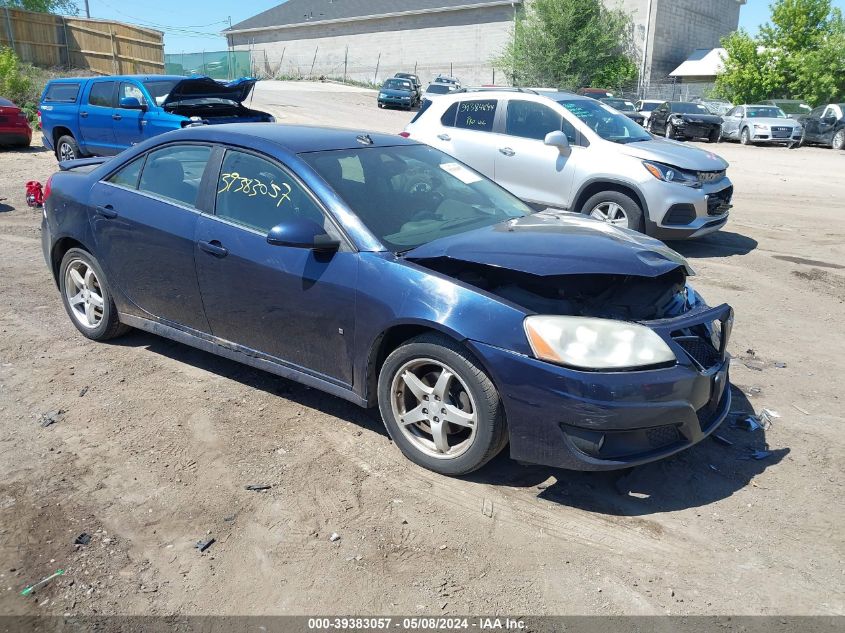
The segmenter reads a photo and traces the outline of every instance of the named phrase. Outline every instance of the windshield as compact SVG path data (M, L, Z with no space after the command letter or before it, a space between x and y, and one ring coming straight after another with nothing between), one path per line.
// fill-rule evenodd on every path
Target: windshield
M786 113L793 114L805 114L810 112L811 110L810 106L799 102L783 101L775 101L774 104Z
M450 92L450 86L446 84L432 84L427 87L427 92L431 93L444 94Z
M642 102L640 105L640 111L651 112L657 108L660 104L660 102Z
M617 110L625 112L635 112L635 107L632 102L621 99L602 99L601 101L614 108Z
M567 99L557 101L603 139L622 144L643 141L651 140L652 136L645 131L639 124L605 104L591 99Z
M679 102L671 104L671 110L673 113L692 114L710 114L710 111L703 105L695 103L682 102Z
M401 253L439 238L488 226L530 214L532 210L515 197L491 181L442 152L424 145L379 147L306 153L301 155L337 193L357 215L368 229L389 249Z
M399 90L403 90L410 91L412 88L410 81L399 79L389 79L384 82L383 87L384 89Z
M785 113L780 108L769 106L758 107L748 107L746 111L746 116L749 118L787 118Z
M157 105L161 105L167 97L179 80L148 80L143 82L144 86Z
M703 102L703 105L713 114L720 115L724 115L734 107L731 104L723 102Z

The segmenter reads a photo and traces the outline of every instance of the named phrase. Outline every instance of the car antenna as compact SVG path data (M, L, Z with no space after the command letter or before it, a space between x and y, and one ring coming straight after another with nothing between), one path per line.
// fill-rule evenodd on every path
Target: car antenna
M366 134L361 134L356 137L356 140L360 143L368 145L372 145L374 142L370 135L365 133Z

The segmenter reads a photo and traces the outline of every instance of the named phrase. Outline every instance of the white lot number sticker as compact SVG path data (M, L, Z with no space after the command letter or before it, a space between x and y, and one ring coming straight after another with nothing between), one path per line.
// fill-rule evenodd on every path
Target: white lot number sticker
M455 163L445 163L440 165L440 168L457 178L466 184L470 184L481 181L481 177L471 171L462 165Z

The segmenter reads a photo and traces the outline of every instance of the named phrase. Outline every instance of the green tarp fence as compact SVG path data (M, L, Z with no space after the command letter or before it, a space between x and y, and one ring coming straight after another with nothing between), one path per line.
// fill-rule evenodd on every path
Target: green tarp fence
M250 51L224 51L207 51L195 53L181 53L165 54L165 70L166 74L185 75L203 75L222 80L251 76Z

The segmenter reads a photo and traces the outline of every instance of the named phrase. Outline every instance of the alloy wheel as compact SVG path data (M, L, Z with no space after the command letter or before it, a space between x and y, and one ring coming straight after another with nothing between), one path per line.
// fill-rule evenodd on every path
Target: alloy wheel
M102 321L104 312L104 303L103 292L99 281L92 267L82 259L75 259L67 266L65 274L65 295L73 316L80 325L87 329L96 329Z
M608 201L600 203L593 208L589 214L592 218L606 222L613 225L628 227L628 217L626 212L622 206L615 202Z
M845 148L845 129L840 129L835 135L832 141L832 148L839 150Z
M63 161L68 160L72 160L76 158L74 150L72 146L68 143L62 143L59 149L60 159Z
M665 137L668 139L673 139L674 137L674 128L673 124L669 123L668 122L665 128Z
M465 453L472 445L476 438L478 421L478 409L467 386L454 370L440 361L428 358L416 358L402 365L393 377L391 387L391 403L393 415L404 436L422 453L440 459L453 459Z
M741 145L742 144L747 146L750 142L750 137L749 132L747 128L744 128L741 133L740 138Z

